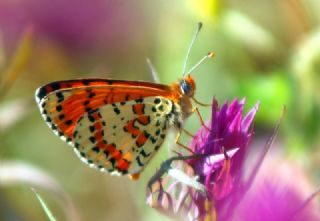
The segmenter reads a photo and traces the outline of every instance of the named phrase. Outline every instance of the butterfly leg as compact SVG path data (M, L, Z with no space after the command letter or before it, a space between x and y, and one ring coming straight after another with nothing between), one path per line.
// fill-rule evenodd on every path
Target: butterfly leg
M196 137L193 135L195 134L193 134L187 130L183 128L181 130L186 134L192 138Z
M175 139L175 143L181 147L185 149L189 152L193 154L195 153L188 147L180 142L179 140L181 136L181 132L180 130L177 134L176 138ZM191 134L190 135L192 134L189 132L187 132Z
M202 126L208 130L209 131L211 131L205 124L201 115L199 111L198 107L194 107L192 110L192 113L196 113Z
M186 134L192 138L196 137L193 135L195 134L193 134L187 130L183 128L177 133L177 135L175 141L176 144L183 148L192 153L194 153L190 148L180 142L179 140L181 136L181 131L182 131ZM194 109L193 107L192 113L197 113L197 117L198 116L202 126L204 126L209 132L210 130L205 124L203 120L197 107L195 107Z

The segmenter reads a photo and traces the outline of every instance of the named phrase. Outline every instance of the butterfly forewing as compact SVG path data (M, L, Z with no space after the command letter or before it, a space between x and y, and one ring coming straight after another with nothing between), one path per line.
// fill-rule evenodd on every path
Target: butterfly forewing
M169 99L175 99L176 95L169 89L171 88L165 85L134 81L124 81L104 79L86 79L84 80L74 80L55 82L51 83L39 88L36 92L36 99L39 105L42 114L45 120L53 130L56 133L63 139L69 141L72 137L72 133L78 119L86 113L102 106L119 102L126 102L132 100L140 99L144 97L155 96L160 95Z

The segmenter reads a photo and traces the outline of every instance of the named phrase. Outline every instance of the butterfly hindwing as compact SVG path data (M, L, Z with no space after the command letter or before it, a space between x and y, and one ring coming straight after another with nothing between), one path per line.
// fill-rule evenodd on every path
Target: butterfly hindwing
M172 112L174 103L168 99L161 97L145 97L147 98L125 102L106 105L91 111L82 116L77 123L73 135L73 140L76 152L87 163L102 170L108 171L112 174L135 174L140 172L149 161L161 145L164 139L168 129L173 123L174 117Z

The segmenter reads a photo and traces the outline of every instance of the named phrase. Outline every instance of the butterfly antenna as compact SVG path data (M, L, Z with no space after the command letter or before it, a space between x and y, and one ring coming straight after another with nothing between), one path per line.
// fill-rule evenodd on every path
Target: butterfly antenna
M214 52L210 52L206 55L197 63L185 73L191 73L193 71L201 64L207 59L209 58L213 58L215 55L215 53Z
M190 53L196 39L199 34L202 27L202 23L200 21L197 25L197 28L195 33L189 46L185 60L183 67L183 77L186 73L186 68Z

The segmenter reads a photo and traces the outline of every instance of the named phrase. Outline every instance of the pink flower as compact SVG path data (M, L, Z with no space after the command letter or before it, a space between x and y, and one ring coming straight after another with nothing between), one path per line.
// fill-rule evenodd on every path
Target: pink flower
M167 176L163 179L159 179L160 186L156 188L152 184L152 191L148 193L148 204L167 215L183 220L217 220L221 221L242 220L250 221L259 220L320 220L320 214L312 212L309 208L313 206L307 196L297 194L297 185L301 180L296 183L284 178L281 170L277 170L277 164L272 170L260 169L267 152L275 137L276 132L265 146L256 155L251 152L252 145L249 145L253 136L253 128L252 124L259 105L258 102L243 118L244 99L239 102L236 98L231 104L226 103L220 108L214 99L212 107L212 116L209 128L203 126L196 134L189 147L198 157L178 161L172 168L178 169L191 177L197 178L194 184L188 183L171 176ZM252 158L256 160L249 167L247 162L252 162ZM277 177L277 182L273 182L273 177Z

